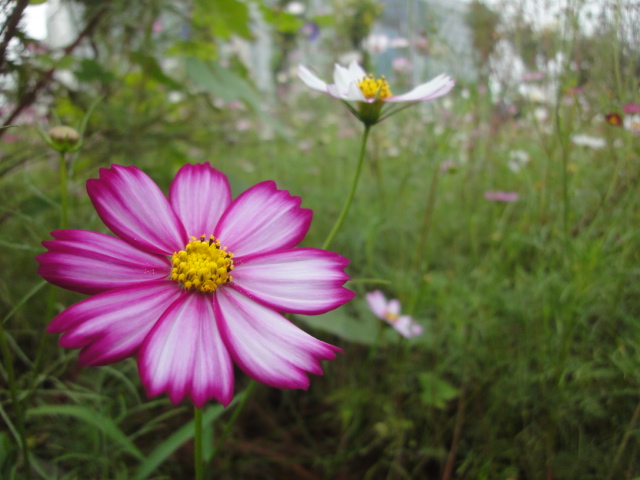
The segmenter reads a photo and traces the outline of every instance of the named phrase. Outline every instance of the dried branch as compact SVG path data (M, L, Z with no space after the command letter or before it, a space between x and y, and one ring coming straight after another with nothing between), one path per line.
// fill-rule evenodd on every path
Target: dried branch
M4 36L1 44L0 45L0 72L4 71L3 70L6 59L6 53L10 41L14 36L24 11L29 4L29 0L18 0L18 1L14 9L6 23L3 27Z
M21 111L32 104L36 99L39 92L52 78L56 68L54 67L44 73L42 77L31 90L24 95L6 120L2 126L8 126L19 115ZM107 8L99 9L86 26L78 35L76 39L68 46L63 51L65 56L73 52L85 37L89 35L96 27L103 14L107 11ZM6 130L7 129L0 129L0 138Z

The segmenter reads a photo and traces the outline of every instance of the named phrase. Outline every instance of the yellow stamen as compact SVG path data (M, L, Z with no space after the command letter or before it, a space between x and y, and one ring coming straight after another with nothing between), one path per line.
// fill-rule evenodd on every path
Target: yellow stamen
M226 251L226 247L220 247L220 241L211 235L207 241L203 234L198 241L195 237L191 237L192 241L186 245L185 249L174 253L171 260L172 266L171 279L183 285L186 290L195 289L207 293L213 293L219 285L230 282L234 279L229 274L234 267L232 258L233 254Z
M384 316L389 323L396 323L399 319L400 318L399 315L386 311Z
M358 86L366 98L373 99L383 100L392 96L389 86L384 76L376 80L371 74L369 74L358 83Z

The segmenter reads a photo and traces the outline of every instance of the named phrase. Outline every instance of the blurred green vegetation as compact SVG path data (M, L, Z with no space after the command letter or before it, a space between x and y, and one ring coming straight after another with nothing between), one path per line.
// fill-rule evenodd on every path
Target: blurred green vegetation
M348 220L330 248L349 258L350 287L359 295L343 308L322 316L291 319L316 336L345 350L305 392L257 387L212 463L209 479L239 479L631 479L640 477L638 421L640 414L640 136L605 122L603 116L639 99L638 52L619 32L614 14L589 35L577 29L550 31L516 22L499 26L527 59L552 47L574 61L588 55L588 65L539 79L536 85L552 89L552 98L532 99L512 84L497 104L483 83L459 84L448 97L404 111L374 128L363 175ZM296 78L287 78L270 98L259 90L240 56L224 52L232 37L253 38L252 13L257 5L276 35L290 34L300 18L269 2L230 0L85 2L81 47L60 56L14 30L13 56L7 56L4 73L15 81L3 84L3 118L18 125L4 130L0 156L0 313L8 350L0 370L0 479L25 479L19 431L23 429L31 458L32 478L59 479L192 478L191 409L188 401L174 409L166 397L145 398L133 359L97 369L78 366L75 352L58 348L55 337L42 334L52 316L84 297L46 285L37 275L36 256L59 222L58 158L37 132L59 123L78 127L91 107L82 150L69 156L70 227L106 232L89 201L83 184L111 163L140 166L165 190L182 164L207 161L228 175L235 195L265 178L302 197L304 207L314 209L314 220L304 245L321 246L343 204L355 166L362 128L334 98L311 94ZM425 335L407 341L376 319L366 306L364 294L377 288L398 299L425 329ZM212 402L206 413L206 457L224 430L236 404L224 411ZM518 200L509 204L485 200L485 191L516 191ZM338 37L326 40L327 55L351 41L338 23ZM574 143L576 133L603 139L604 147L596 149ZM495 31L494 15L473 3L485 15L469 25ZM72 71L76 82L66 83L53 72ZM235 391L242 392L249 380L241 373ZM1 6L9 15L21 2L5 2ZM16 399L9 390L11 369L18 389ZM481 57L494 42L477 42ZM377 2L348 2L374 8Z

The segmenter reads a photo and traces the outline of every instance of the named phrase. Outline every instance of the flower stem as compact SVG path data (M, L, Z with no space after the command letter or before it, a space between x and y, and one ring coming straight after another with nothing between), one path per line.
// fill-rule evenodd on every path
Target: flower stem
M194 443L194 456L195 478L197 480L203 480L204 476L203 451L203 413L201 408L194 407L194 422L195 426Z
M68 203L67 180L67 166L66 157L64 152L60 152L60 176L61 210L61 215L60 228L63 229L67 228L68 224Z
M371 125L365 125L365 127L362 138L360 152L355 175L352 183L351 188L344 206L337 220L322 247L322 249L328 249L334 238L341 227L346 217L352 202L358 183L362 168L366 147L367 141L371 127Z
M431 229L431 222L435 205L437 186L438 188L439 170L436 166L433 174L429 189L426 205L424 211L424 215L419 239L414 256L414 264L420 273L421 274L427 273L423 269L422 264L424 260L424 255L427 244L427 240Z
M18 391L13 364L13 360L5 336L5 331L2 319L0 319L0 348L5 367L7 374L7 382L9 389L12 405L15 412L18 438L22 453L24 465L25 479L31 480L31 469L28 445L26 441L23 404L18 398Z
M244 392L244 395L239 405L235 409L229 421L225 426L225 428L222 434L217 442L213 452L211 456L211 461L215 456L230 433L233 426L255 387L257 382L255 380L251 380Z

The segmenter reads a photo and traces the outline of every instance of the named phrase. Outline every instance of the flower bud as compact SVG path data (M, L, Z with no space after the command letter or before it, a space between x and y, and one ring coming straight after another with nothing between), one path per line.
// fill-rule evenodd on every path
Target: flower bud
M79 133L74 128L67 126L55 126L48 131L48 135L50 140L50 145L56 150L62 153L66 153L75 149L79 145L80 137Z

